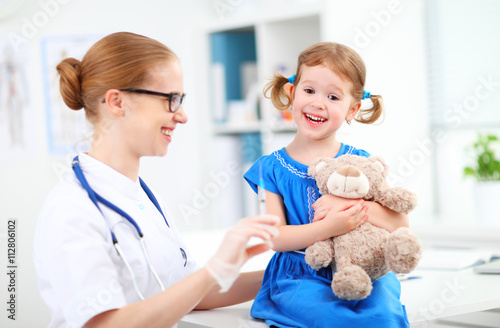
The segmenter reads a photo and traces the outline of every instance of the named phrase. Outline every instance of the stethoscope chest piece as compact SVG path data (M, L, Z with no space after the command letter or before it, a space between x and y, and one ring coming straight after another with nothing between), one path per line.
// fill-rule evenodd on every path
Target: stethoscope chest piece
M183 259L184 263L184 267L186 267L187 263L187 255L184 249L183 248L179 248L181 253L181 255Z

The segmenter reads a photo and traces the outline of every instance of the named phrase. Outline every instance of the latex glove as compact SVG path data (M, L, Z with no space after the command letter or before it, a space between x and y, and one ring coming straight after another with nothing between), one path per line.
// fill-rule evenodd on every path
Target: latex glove
M279 221L278 217L273 215L261 215L240 220L234 227L228 230L216 254L207 262L206 267L210 273L215 279L221 288L220 293L227 292L238 276L242 265L250 258L271 249L273 245L271 239L278 236L279 232L276 226ZM248 247L247 244L251 237L261 238L265 242L252 246Z

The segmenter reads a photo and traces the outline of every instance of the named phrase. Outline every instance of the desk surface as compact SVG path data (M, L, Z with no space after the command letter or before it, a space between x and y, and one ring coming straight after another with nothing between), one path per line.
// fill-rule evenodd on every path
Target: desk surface
M401 301L406 307L410 323L418 323L446 317L491 309L500 307L500 275L482 275L474 273L471 268L459 271L416 271L422 278L406 280L401 282L402 290ZM263 322L253 319L249 316L251 301L234 306L206 311L195 311L183 318L182 322L192 324L184 327L253 328L268 327Z
M401 281L402 293L401 300L406 306L410 323L422 322L457 315L487 310L500 307L500 275L478 274L474 272L472 268L455 271L424 271L416 272L416 274L421 274L423 278L411 280Z
M434 270L417 270L411 275L422 277L417 279L410 279L401 282L402 290L401 301L405 305L410 323L419 323L441 318L491 309L500 308L500 275L477 274L470 268L456 271ZM259 320L252 319L249 315L251 302L241 304L229 307L205 311L193 311L182 319L179 328L213 327L222 328L267 328L266 324ZM243 267L244 271L264 269L273 252L268 252L253 259ZM200 236L194 236L195 240Z

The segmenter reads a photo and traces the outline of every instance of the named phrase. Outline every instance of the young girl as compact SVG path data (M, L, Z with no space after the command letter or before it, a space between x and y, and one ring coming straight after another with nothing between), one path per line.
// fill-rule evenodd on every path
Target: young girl
M138 176L140 160L142 156L164 156L173 139L175 127L188 121L182 105L183 97L183 75L178 58L169 48L157 41L140 35L122 32L106 36L91 47L82 60L67 57L57 67L60 78L60 88L63 99L69 108L76 110L84 108L87 119L94 125L94 136L89 153L80 153L73 161L73 171L64 176L46 199L38 219L34 245L34 259L41 296L49 307L52 319L48 327L175 327L177 322L193 308L205 309L234 304L252 299L259 289L263 273L253 272L238 276L240 267L249 258L269 249L268 242L247 248L247 242L253 235L269 242L276 233L277 218L270 215L244 219L228 231L219 249L203 268L198 267L175 228L172 217L160 197L149 189Z
M400 284L393 273L374 281L372 294L367 299L356 301L346 301L338 299L331 290L332 270L327 268L316 271L305 263L303 250L315 242L346 233L356 228L366 221L391 231L408 224L408 218L383 207L377 203L343 199L330 195L320 196L315 180L307 174L308 164L320 157L336 157L346 154L370 156L368 152L340 142L336 139L336 132L345 120L349 125L353 119L363 123L374 123L382 113L381 97L364 92L365 74L365 65L357 53L348 47L340 44L326 42L314 44L299 55L296 75L289 79L277 73L265 89L266 97L270 90L272 103L279 109L292 108L292 115L297 127L297 133L293 141L287 146L259 159L244 176L255 192L262 174L266 191L268 213L277 215L280 219L280 235L273 239L275 253L266 270L262 287L253 304L251 314L255 318L264 319L269 326L311 328L358 326L363 327L409 327L404 306L400 302ZM374 106L357 116L361 106L361 100L370 98Z

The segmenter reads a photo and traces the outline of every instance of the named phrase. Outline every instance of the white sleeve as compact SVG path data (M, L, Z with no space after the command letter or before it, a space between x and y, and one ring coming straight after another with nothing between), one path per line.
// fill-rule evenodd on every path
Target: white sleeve
M65 326L74 327L81 327L90 319L100 313L113 309L121 308L127 304L122 285L121 285L113 257L115 250L111 241L110 231L102 215L85 193L75 188L70 188L66 185L53 192L46 201L39 217L35 239L34 257L39 283L40 291L51 312L52 316L66 322Z

